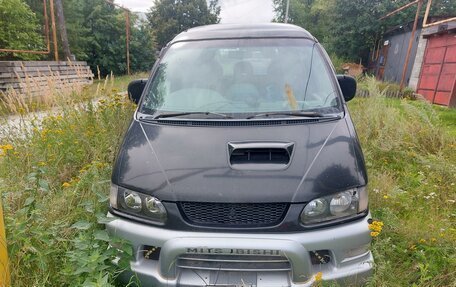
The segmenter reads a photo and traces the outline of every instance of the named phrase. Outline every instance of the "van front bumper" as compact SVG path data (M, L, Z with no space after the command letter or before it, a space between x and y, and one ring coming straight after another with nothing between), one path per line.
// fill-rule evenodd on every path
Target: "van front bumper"
M124 272L119 279L128 283L132 277L140 280L142 286L211 286L275 286L311 286L320 271L324 281L335 281L343 286L361 286L372 273L373 257L368 248L371 240L367 219L371 216L351 222L320 229L296 233L234 233L177 231L143 224L108 214L113 220L107 224L107 229L110 234L127 240L132 244L135 256L131 264L131 271ZM222 269L222 264L231 264L235 262L243 262L248 266L254 266L246 258L256 258L274 253L289 261L289 270L281 269L256 269L257 265L251 269ZM190 255L193 260L189 262L212 261L219 256L221 261L213 264L220 264L220 269L209 268L205 265L199 264L183 266L179 262ZM329 262L317 265L311 256L315 250L329 255ZM151 247L160 248L159 259L146 259L144 250Z

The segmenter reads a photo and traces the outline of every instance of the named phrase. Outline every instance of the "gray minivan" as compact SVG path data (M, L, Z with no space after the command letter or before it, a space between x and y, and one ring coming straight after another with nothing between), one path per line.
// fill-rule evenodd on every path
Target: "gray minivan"
M312 35L300 27L284 24L238 25L225 24L193 28L178 35L162 50L148 80L137 80L129 84L129 97L139 105L126 134L113 169L109 216L114 218L106 225L109 232L130 242L135 250L130 270L121 275L127 282L133 275L145 286L310 286L321 278L350 286L363 284L372 271L373 258L369 248L371 240L368 224L371 219L368 209L367 176L362 151L346 105L356 92L356 81L348 76L337 76L325 51Z

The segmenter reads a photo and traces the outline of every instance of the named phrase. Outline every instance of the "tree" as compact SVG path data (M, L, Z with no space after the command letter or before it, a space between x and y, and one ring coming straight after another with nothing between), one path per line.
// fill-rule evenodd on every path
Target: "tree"
M309 31L313 35L322 43L327 44L327 39L331 34L330 30L331 22L334 16L333 13L336 0L290 0L290 5L288 22L302 27ZM274 0L273 2L276 15L274 21L277 22L284 22L286 6L286 1L282 0Z
M370 50L382 36L385 31L397 25L403 25L413 21L417 6L410 7L393 16L381 21L379 18L411 1L404 0L290 0L289 22L304 27L321 41L328 52L343 58L358 62L360 58L366 61ZM442 15L447 16L456 15L456 0L433 0L430 16L437 16ZM276 15L275 21L282 22L284 18L286 0L273 0ZM419 14L424 16L425 4Z
M71 54L69 45L68 40L66 27L64 14L62 0L55 0L55 6L57 15L59 30L60 37L62 41L62 45L64 54L64 59L66 60L71 58Z
M96 72L98 67L102 75L109 74L111 71L116 74L125 74L127 69L126 64L126 50L125 17L123 10L119 9L103 0L64 0L64 4L69 43L77 60L86 60L91 67ZM149 26L144 24L138 23L136 17L132 14L130 26L131 31L130 44L131 71L140 71L149 70L153 63L155 50L154 40Z
M187 29L197 26L218 23L220 19L219 17L220 9L218 6L218 0L211 0L208 7L206 0L155 0L154 5L150 10L147 17L151 27L154 31L155 37L159 48L163 47L168 42L177 34Z
M151 69L155 59L156 44L154 39L153 32L150 28L147 21L138 21L136 25L131 25L130 47L131 67L131 71L148 71Z
M21 0L0 0L0 48L7 49L36 50L41 50L45 49L43 37L40 32L40 25L35 14L26 3ZM15 59L13 58L28 60L38 59L41 56L32 54L18 53L13 54L0 52L0 59Z

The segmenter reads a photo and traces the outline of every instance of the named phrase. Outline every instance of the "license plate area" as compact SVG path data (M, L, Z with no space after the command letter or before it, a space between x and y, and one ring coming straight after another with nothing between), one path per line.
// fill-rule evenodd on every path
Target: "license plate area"
M280 286L282 287L291 286L290 281L290 276L289 272L257 272L223 271L193 270L181 270L180 272L177 286L195 286L218 287L275 287Z

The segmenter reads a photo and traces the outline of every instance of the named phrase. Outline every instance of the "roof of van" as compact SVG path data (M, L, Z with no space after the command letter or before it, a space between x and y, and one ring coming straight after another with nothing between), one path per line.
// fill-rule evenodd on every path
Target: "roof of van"
M194 40L213 39L245 38L279 37L302 38L307 38L316 41L316 40L309 32L302 28L291 24L271 23L267 23L263 24L217 24L197 27L186 30L175 37L171 42Z

